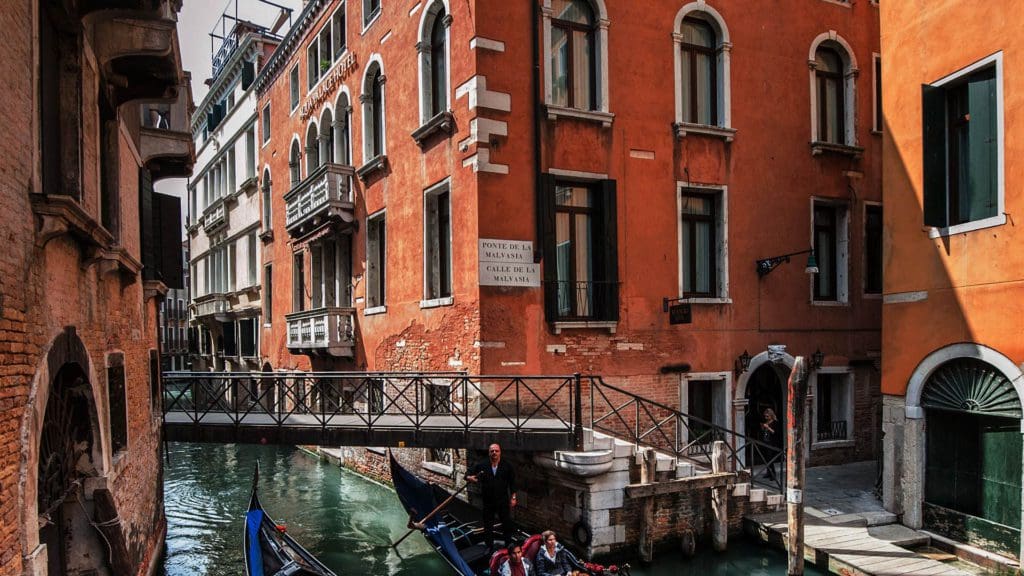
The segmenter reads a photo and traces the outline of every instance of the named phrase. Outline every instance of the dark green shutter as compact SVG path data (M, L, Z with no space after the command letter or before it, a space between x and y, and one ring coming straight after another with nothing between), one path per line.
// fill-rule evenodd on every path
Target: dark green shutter
M946 105L945 89L923 84L922 94L923 166L923 207L924 225L943 227L948 226L947 203L947 170L945 109Z
M618 278L617 219L616 180L602 180L599 189L601 211L599 225L599 233L595 239L600 245L595 252L601 259L597 268L597 279L600 283L596 292L600 297L598 312L601 320L618 321L619 317L618 294L619 289Z
M544 299L546 321L552 322L558 319L557 274L555 204L555 177L550 174L539 174L539 188L536 199L537 203L538 225L541 241L540 253L543 260Z
M968 195L961 194L961 215L963 220L976 220L995 216L997 211L997 167L996 80L993 69L980 73L968 82L968 107L969 111L968 134Z

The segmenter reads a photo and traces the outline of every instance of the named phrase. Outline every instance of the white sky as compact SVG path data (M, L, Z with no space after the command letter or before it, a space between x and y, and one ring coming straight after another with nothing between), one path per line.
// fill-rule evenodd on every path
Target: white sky
M222 35L218 21L225 10L233 16L237 7L238 19L248 20L267 27L271 26L279 13L279 9L256 0L185 0L178 21L178 31L183 67L192 74L192 90L193 102L198 106L209 90L205 83L212 73L212 58L210 32L216 28L216 34ZM187 215L188 205L186 195L188 181L184 179L165 179L155 183L156 192L175 195L182 199L182 216L195 219L194 215ZM296 19L302 8L303 0L271 0L276 4L293 8L292 21ZM284 24L278 34L283 35L287 32L288 24ZM229 31L233 21L227 19L225 31ZM221 40L214 39L214 51L219 47Z

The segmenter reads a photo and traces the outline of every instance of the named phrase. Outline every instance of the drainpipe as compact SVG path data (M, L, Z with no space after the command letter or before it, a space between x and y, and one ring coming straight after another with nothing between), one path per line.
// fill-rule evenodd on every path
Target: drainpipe
M528 0L531 4L532 19L531 24L531 36L532 62L534 70L532 84L534 101L533 116L534 123L533 142L535 188L534 186L535 227L534 262L539 263L543 258L543 213L541 207L541 135L542 123L541 73L539 47L539 35L538 30L540 18L540 9L539 0Z

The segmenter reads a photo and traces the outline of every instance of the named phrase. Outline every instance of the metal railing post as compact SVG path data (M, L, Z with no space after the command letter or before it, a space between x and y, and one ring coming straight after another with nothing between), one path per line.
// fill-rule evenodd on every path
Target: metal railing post
M584 451L584 445L582 415L582 403L581 376L579 372L574 373L574 404L573 408L575 449L578 451Z

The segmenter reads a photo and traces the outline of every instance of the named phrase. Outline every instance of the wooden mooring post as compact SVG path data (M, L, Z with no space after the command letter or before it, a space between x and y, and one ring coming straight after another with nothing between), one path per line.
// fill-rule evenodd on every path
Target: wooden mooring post
M655 522L655 495L651 494L642 501L642 512L641 529L639 545L639 555L642 562L649 563L653 561L653 541L652 528ZM643 451L643 460L641 466L641 484L654 484L656 473L657 454L655 450L648 448Z
M802 576L804 572L804 546L803 491L805 476L804 441L804 421L806 407L808 371L805 357L796 357L788 382L787 448L786 459L786 490L788 533L788 576Z
M728 505L729 485L720 485L711 488L712 507L714 512L714 520L712 530L712 543L715 551L722 552L726 550L728 539ZM718 474L726 472L727 458L725 443L719 439L712 444L712 474Z

